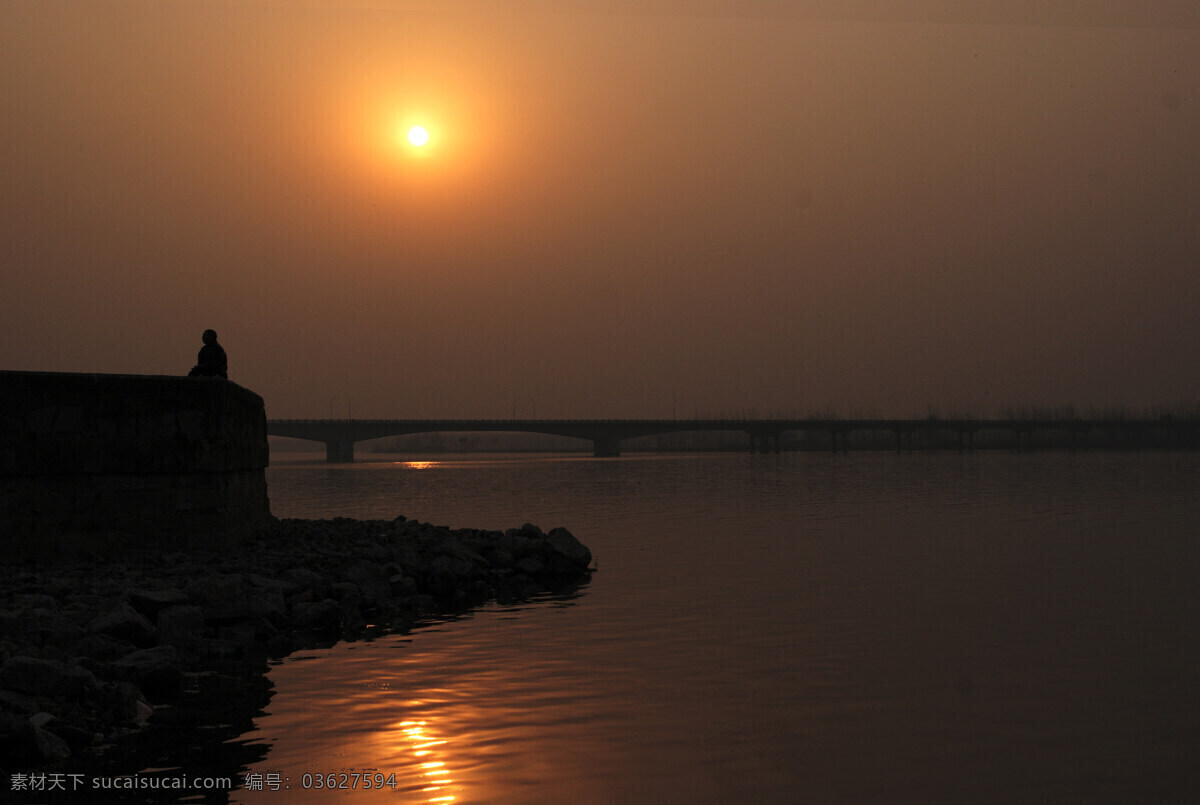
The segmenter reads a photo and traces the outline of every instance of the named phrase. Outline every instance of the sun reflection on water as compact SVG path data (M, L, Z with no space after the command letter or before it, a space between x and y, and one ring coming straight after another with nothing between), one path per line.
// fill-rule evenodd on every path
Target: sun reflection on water
M414 767L422 779L418 783L417 792L429 795L427 802L453 802L456 798L447 787L455 782L451 777L451 771L446 768L446 761L437 759L440 748L446 745L450 742L430 734L428 721L423 720L407 720L399 724L402 739L408 744L403 748L418 760Z
M436 468L441 462L425 460L417 460L415 461L411 461L395 462L401 465L404 469L421 470Z

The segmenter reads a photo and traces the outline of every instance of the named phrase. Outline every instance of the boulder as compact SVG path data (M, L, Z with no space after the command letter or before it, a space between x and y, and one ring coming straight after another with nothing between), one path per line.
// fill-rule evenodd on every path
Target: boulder
M586 569L591 562L592 556L590 550L565 528L560 527L551 530L546 539L552 551L566 560L572 566L579 569Z
M199 647L200 653L207 658L226 661L240 659L243 655L243 648L241 644L222 638L203 639Z
M52 763L64 760L71 756L71 751L67 743L61 738L49 731L31 724L33 734L35 751L42 761L46 763Z
M37 755L32 724L28 722L28 717L7 712L0 711L0 756L7 761L6 765L35 762L42 760Z
M145 706L144 698L142 693L137 686L127 681L106 682L102 687L98 698L101 705L106 710L107 720L111 723L125 724L138 720Z
M57 605L56 599L50 595L39 593L20 593L13 596L13 602L19 609L54 609Z
M292 615L293 626L298 630L315 631L335 631L341 627L341 609L336 601L326 599L318 602L299 602L294 605Z
M248 605L247 584L239 574L226 574L209 576L196 580L184 590L191 603L204 607L206 621L215 625L227 625L249 619L253 614Z
M375 606L391 597L391 590L388 570L380 563L359 562L348 568L344 576L358 586L363 604L369 607Z
M514 529L511 529L502 536L496 540L495 544L498 549L517 559L520 559L529 553L532 547L532 543L529 538L521 534Z
M490 559L489 565L494 569L511 569L514 564L514 557L506 551L496 546L490 546L486 554Z
M60 738L47 730L35 725L30 719L8 713L0 712L0 758L8 763L31 764L51 763L64 760L72 755L69 746Z
M429 592L436 596L444 597L455 596L466 590L471 580L477 575L475 565L467 560L447 555L439 555L430 562L427 575L425 579L425 586Z
M64 645L79 638L85 633L84 629L68 617L54 610L40 608L30 611L27 616L28 634L35 636L37 641L44 645Z
M465 543L457 539L449 538L439 545L437 550L439 554L455 558L476 566L484 566L488 564L482 556Z
M293 581L273 578L254 573L250 573L245 577L252 587L260 591L266 591L277 594L282 598L299 593L301 588Z
M339 602L352 601L356 603L362 600L362 596L359 586L352 582L336 582L330 585L330 591L333 598Z
M26 614L27 613L8 610L0 610L0 638L19 638L24 636L33 628Z
M294 585L297 591L288 596L301 595L306 591L310 591L318 598L327 596L329 580L321 574L306 568L297 567L287 570L283 576Z
M141 647L149 647L157 641L157 632L154 626L140 613L124 602L109 612L94 619L89 625L89 631L95 634L101 634L129 642Z
M0 690L0 711L27 716L34 714L38 709L38 705L35 699L24 694L8 690Z
M251 622L245 622L227 626L220 627L217 635L219 639L228 641L241 647L243 654L247 652L257 644L257 626Z
M460 579L468 578L474 575L476 571L476 567L474 563L465 559L450 555L439 555L430 562L429 571L430 576L443 574Z
M151 694L167 694L177 692L181 681L181 670L178 653L173 645L161 645L154 647L135 651L106 666L115 678L133 683L141 690Z
M205 625L205 615L203 607L192 605L169 606L158 614L158 630L161 643L190 651L196 649L204 635Z
M403 575L402 573L396 573L389 580L391 597L405 597L416 593L418 588L416 581L410 576Z
M533 577L539 575L544 571L546 566L543 560L535 556L528 556L516 562L515 569L519 572L528 576Z
M72 650L75 656L79 657L86 664L89 660L110 661L125 655L135 647L130 643L100 634L87 634L74 643Z
M132 589L125 592L125 600L136 610L150 620L154 620L162 610L170 606L183 605L189 602L188 596L181 590L173 587L160 590L154 590Z
M346 635L356 637L362 632L366 625L365 620L357 603L349 601L342 601L340 605L340 617L342 634Z
M57 661L25 656L15 656L6 660L0 668L0 685L9 690L34 695L59 696L71 698L80 698L97 688L97 682L92 673L78 666L70 666Z
M41 711L29 716L29 722L38 728L48 728L50 724L57 720L53 714L45 711Z
M257 619L264 620L276 627L282 626L287 621L287 605L283 594L277 590L262 589L250 595L249 602L250 609Z

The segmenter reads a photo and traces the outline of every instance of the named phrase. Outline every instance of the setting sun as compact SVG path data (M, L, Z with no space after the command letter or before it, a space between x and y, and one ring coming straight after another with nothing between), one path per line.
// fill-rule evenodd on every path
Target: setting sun
M429 136L427 131L424 127L418 126L414 126L408 130L407 139L410 144L417 147L422 147L428 142Z

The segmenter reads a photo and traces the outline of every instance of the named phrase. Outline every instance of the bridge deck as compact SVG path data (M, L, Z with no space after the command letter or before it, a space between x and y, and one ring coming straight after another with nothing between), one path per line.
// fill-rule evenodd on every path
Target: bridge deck
M853 418L758 419L754 418L698 419L282 419L267 421L268 434L325 442L329 461L352 461L354 442L390 436L429 432L526 432L572 437L593 441L596 456L619 456L621 440L653 435L691 431L741 431L749 435L751 451L767 452L770 441L779 452L781 434L790 431L822 431L831 434L833 450L847 450L849 433L857 431L894 432L898 450L906 437L911 450L913 435L919 432L950 431L959 435L959 446L973 446L975 433L993 431L1012 432L1019 448L1024 434L1047 430L1071 432L1073 439L1094 430L1142 433L1154 428L1171 434L1176 442L1194 443L1200 420L1163 418L1156 419L976 418L873 419Z

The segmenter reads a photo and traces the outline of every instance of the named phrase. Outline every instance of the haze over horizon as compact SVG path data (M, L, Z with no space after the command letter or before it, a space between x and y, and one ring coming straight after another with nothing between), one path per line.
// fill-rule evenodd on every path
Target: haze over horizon
M1200 8L1180 2L960 2L734 3L729 0L526 0L517 4L370 0L78 4L54 0L0 6L0 321L0 369L184 375L194 362L204 328L216 328L229 355L230 379L264 396L269 417L650 417L833 412L903 416L969 411L988 416L1004 406L1144 407L1200 400ZM417 148L403 138L413 124L428 128L430 144Z

